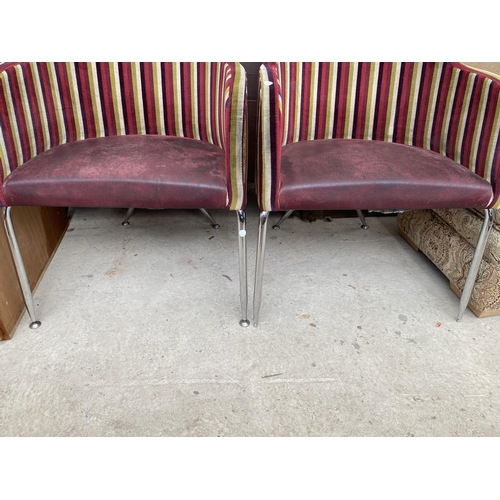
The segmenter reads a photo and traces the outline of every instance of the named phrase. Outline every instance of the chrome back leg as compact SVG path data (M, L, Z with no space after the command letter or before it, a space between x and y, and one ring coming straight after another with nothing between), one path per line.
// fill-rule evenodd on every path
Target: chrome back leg
M361 222L361 228L367 230L369 227L366 223L364 215L362 211L360 210L356 210L358 216Z
M134 208L128 208L125 219L122 223L123 226L127 226L130 224L129 221L130 216L133 214L134 210Z
M258 237L256 261L255 280L253 304L253 314L254 326L258 325L261 304L264 262L265 250L267 227L269 212L264 211L260 213Z
M35 329L41 327L41 322L36 319L35 307L30 285L26 272L13 225L11 215L11 207L4 207L4 224L8 240L22 292L25 304L29 315L31 319L30 328Z
M200 208L200 212L211 222L213 228L215 229L219 229L220 227L220 225L216 222L212 216L206 209Z
M463 315L468 305L477 276L484 252L493 224L493 211L490 209L484 209L484 219L482 227L470 266L461 297L458 312L457 321L461 321Z
M294 210L288 210L279 220L273 227L274 230L279 230L280 228L281 223L282 223L293 214Z

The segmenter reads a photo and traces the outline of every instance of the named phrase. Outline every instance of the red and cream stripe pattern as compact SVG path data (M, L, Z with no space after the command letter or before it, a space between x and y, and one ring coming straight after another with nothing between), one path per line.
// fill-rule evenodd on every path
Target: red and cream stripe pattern
M412 145L440 153L472 170L492 184L495 195L490 207L500 207L500 81L493 76L476 71L459 63L369 63L267 63L261 66L260 74L259 145L259 174L257 179L258 199L262 210L279 210L280 149L285 145L299 141L334 138L376 140Z
M246 202L246 139L247 135L246 78L244 69L237 63L84 63L63 62L59 63L0 63L0 187L4 179L16 168L43 151L68 142L98 137L133 134L157 134L193 138L219 146L225 151L228 184L227 207L232 210L243 208ZM5 204L0 191L0 203Z

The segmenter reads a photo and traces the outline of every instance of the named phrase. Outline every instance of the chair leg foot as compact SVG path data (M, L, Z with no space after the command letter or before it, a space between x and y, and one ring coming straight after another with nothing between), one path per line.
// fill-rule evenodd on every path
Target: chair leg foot
M358 216L361 222L361 228L365 230L367 230L369 227L366 223L364 215L362 211L360 210L356 210Z
M269 212L264 211L260 213L256 262L255 280L253 306L253 318L255 328L258 324L261 304L264 262L266 237L267 227Z
M41 322L36 319L35 306L31 289L18 243L11 217L11 207L4 207L4 216L3 214L5 230L11 251L23 296L26 307L31 320L30 328L35 329L41 327Z
M469 270L464 286L460 301L458 314L457 317L457 322L460 322L467 307L474 287L484 251L493 225L493 211L490 209L484 209L484 220Z
M215 229L219 229L220 227L220 226L214 219L210 213L205 209L201 208L200 211L211 223L212 227Z
M279 220L276 224L272 226L274 230L278 230L280 229L280 225L293 214L294 210L288 210Z
M239 323L241 327L247 327L251 324L248 319L248 294L247 271L246 237L246 214L245 210L237 210L238 225L239 259L239 270L240 292L241 319Z
M134 210L134 208L129 208L126 214L125 220L122 223L123 226L127 226L130 224L129 219L132 214L133 214Z

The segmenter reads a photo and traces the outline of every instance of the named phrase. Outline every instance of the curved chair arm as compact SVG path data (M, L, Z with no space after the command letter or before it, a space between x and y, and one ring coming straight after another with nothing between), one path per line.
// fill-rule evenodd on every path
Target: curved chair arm
M452 62L451 65L459 69L465 69L469 71L479 75L483 75L497 82L498 83L500 83L500 75L481 69L474 67L464 63L458 62Z
M487 208L500 208L500 76L495 74L477 69L458 62L451 62L451 66L466 76L467 86L467 92L462 102L460 116L464 122L463 129L468 131L469 141L465 141L461 148L468 153L468 158L463 158L460 162L476 173L490 182L493 188L493 198Z
M277 63L265 63L260 66L259 77L258 142L258 154L256 178L256 193L259 206L262 211L270 211L279 210L277 193L280 183L280 175L281 153L283 133L283 117L281 87L279 76L279 69Z
M221 117L222 129L222 146L225 152L228 197L226 206L230 210L240 210L245 208L246 204L247 180L247 134L248 130L247 111L247 84L245 68L238 63L225 63L224 68L223 90L224 106L224 112Z

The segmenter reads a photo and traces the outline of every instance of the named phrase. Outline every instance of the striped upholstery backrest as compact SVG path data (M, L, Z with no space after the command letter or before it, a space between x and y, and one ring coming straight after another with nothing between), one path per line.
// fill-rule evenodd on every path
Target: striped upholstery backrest
M228 207L239 208L246 202L242 179L246 179L246 81L244 69L237 63L63 63L0 63L0 172L2 181L13 170L31 158L54 146L77 140L107 136L134 134L157 134L193 138L219 146L225 150L228 181Z
M487 179L493 185L495 193L494 205L500 206L500 82L493 77L474 71L459 63L343 63L266 63L261 68L261 117L274 115L277 129L268 131L262 138L263 146L271 145L271 134L276 144L283 146L299 141L332 138L378 140L417 146L445 155ZM267 156L267 167L264 148L260 157L263 170L275 168L275 177L279 178L279 147L275 153L276 165L271 167L271 155ZM270 206L269 192L267 202L262 198L261 203Z

